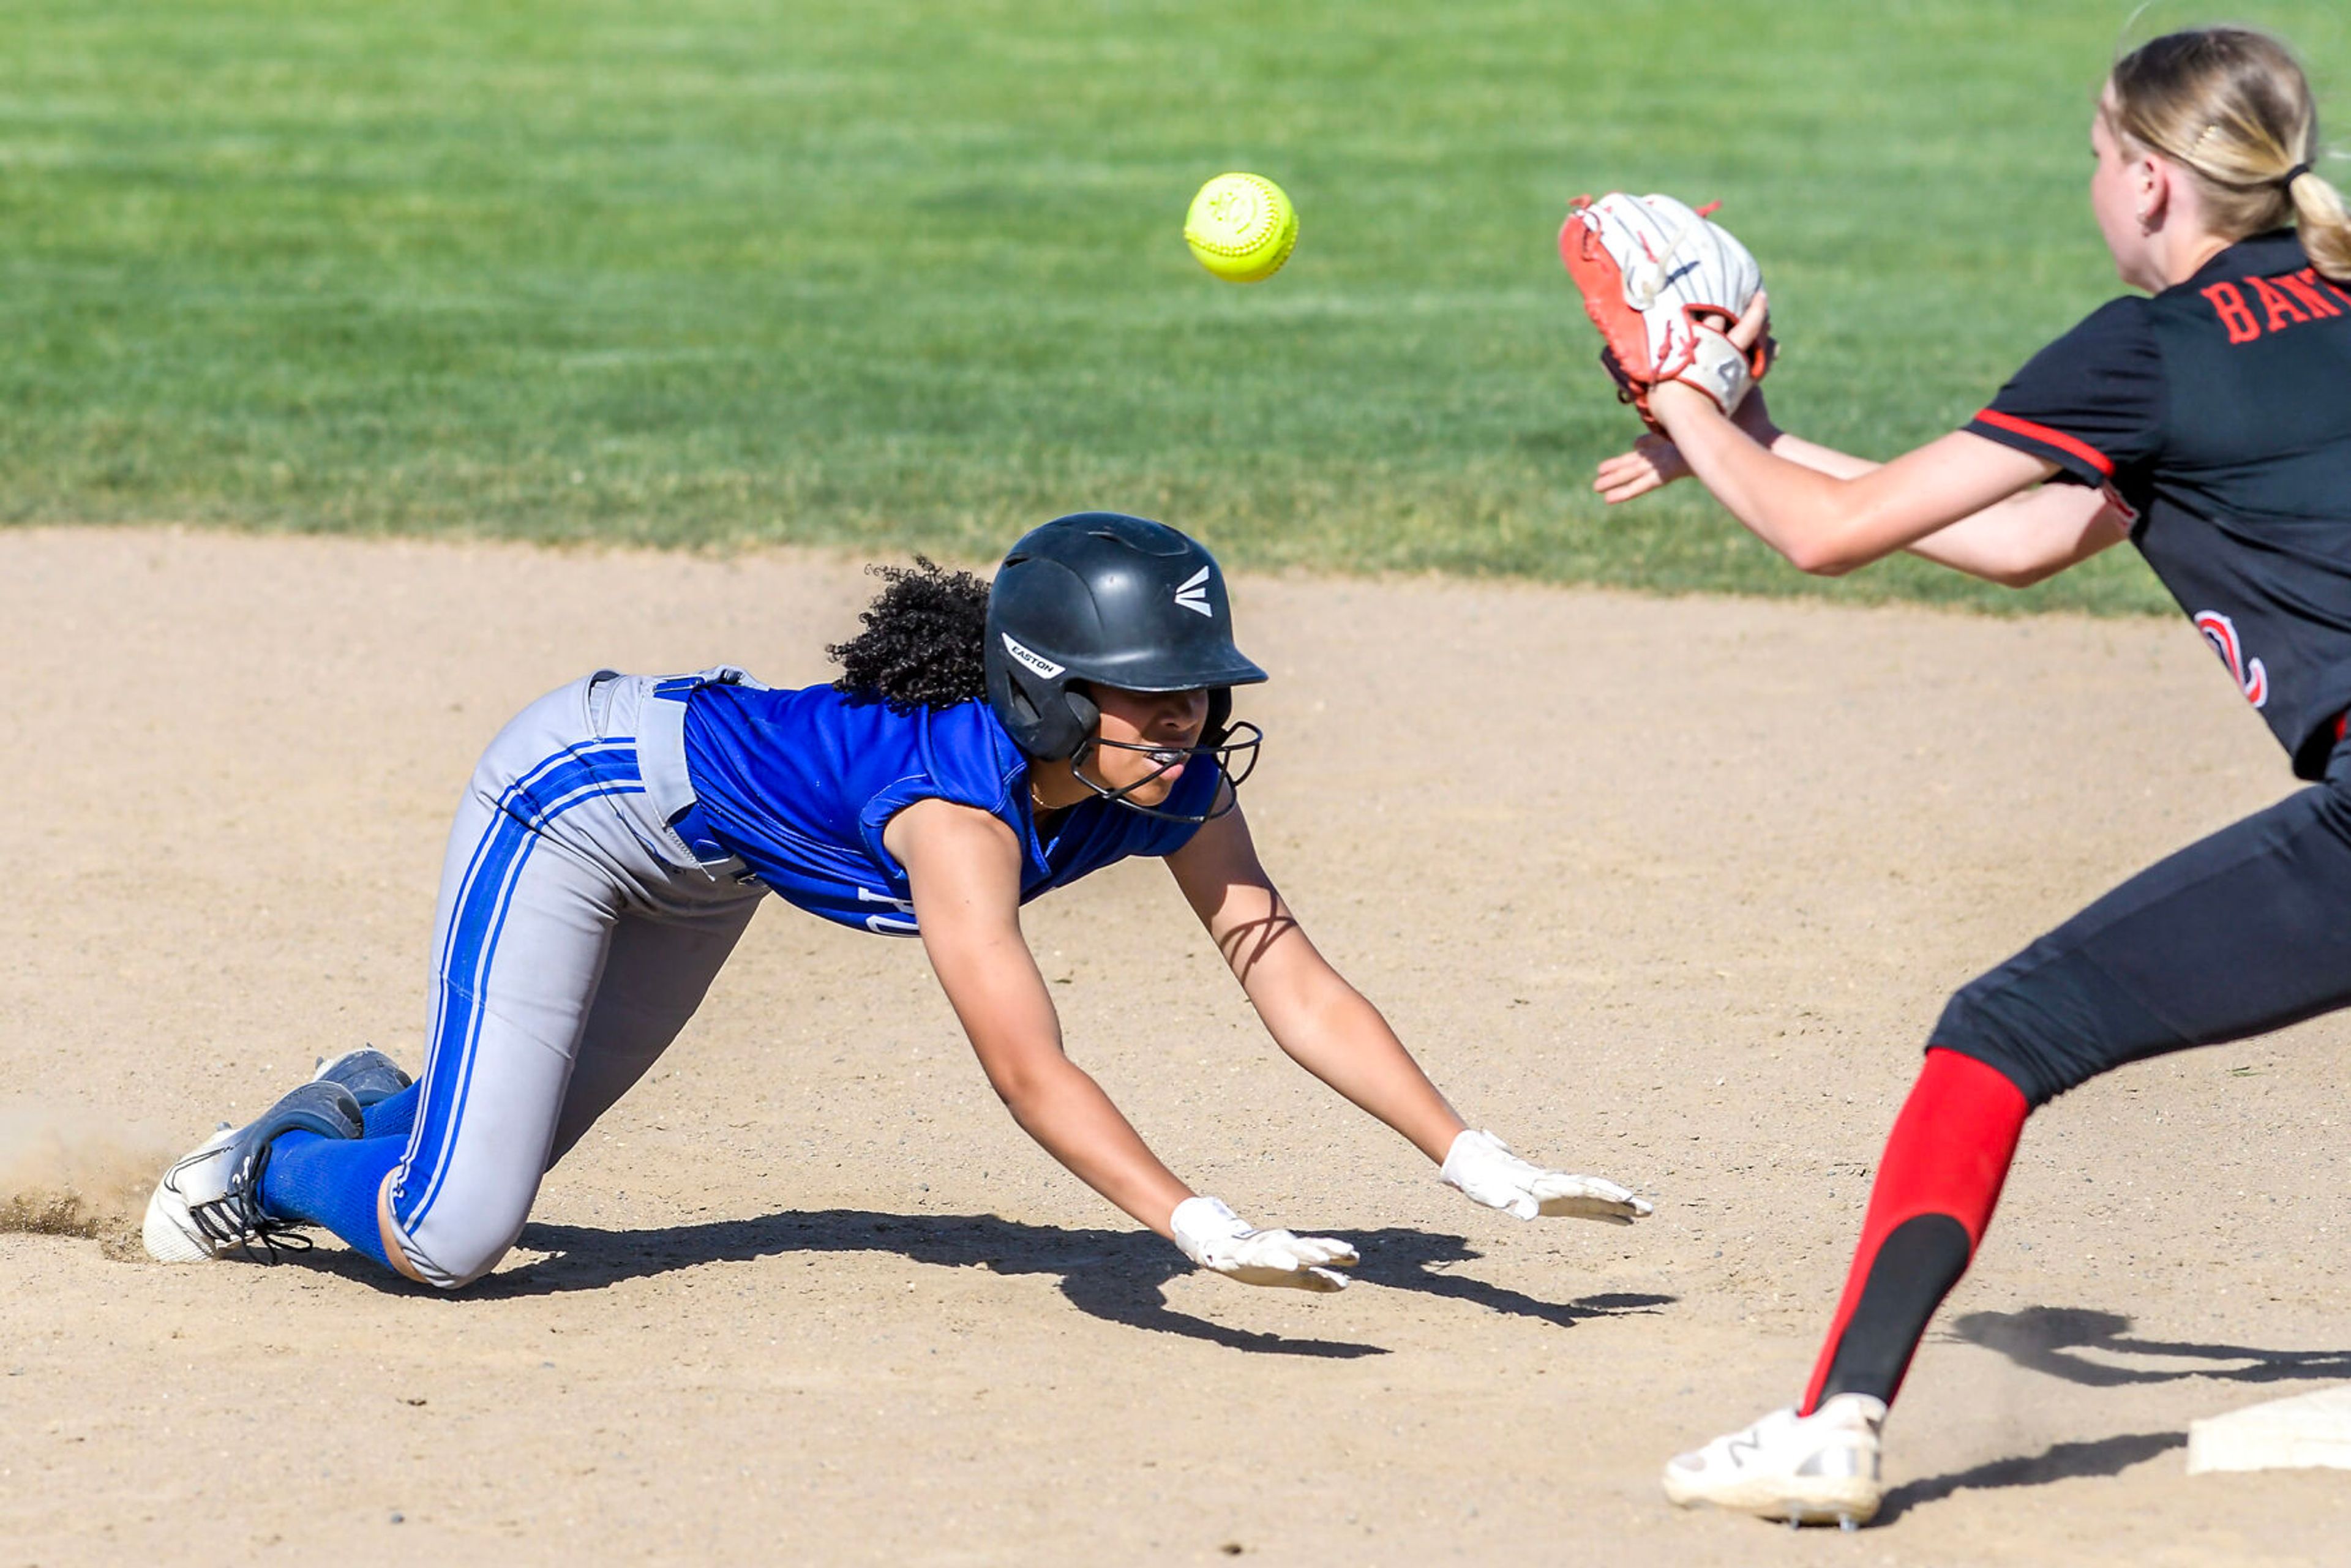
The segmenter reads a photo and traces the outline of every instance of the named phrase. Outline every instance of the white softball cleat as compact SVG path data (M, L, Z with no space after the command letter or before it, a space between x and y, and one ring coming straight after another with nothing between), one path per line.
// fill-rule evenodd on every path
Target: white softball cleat
M1686 1507L1709 1505L1795 1524L1836 1522L1850 1531L1876 1517L1885 1490L1880 1470L1880 1429L1887 1406L1871 1396L1848 1393L1828 1398L1809 1416L1799 1416L1792 1406L1772 1412L1748 1427L1670 1460L1663 1474L1664 1490L1671 1502Z
M343 1084L314 1081L288 1092L256 1121L242 1128L223 1127L165 1171L148 1204L141 1236L149 1256L164 1262L197 1262L239 1251L250 1257L257 1245L272 1260L279 1245L308 1247L308 1239L292 1234L297 1227L264 1214L259 1202L260 1178L275 1137L298 1129L337 1138L360 1137L362 1124L360 1106Z

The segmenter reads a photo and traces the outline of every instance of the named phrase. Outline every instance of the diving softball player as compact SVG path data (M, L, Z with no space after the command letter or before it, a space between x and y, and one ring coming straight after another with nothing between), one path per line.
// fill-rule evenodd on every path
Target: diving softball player
M1601 465L1595 487L1616 502L1691 472L1746 526L1805 571L1839 574L1902 549L2000 582L2032 582L2126 538L2137 545L2283 746L2307 789L2144 872L1958 993L1943 1013L1883 1156L1842 1301L1800 1404L1670 1462L1663 1479L1670 1498L1794 1520L1868 1520L1880 1502L1878 1430L1927 1324L1979 1247L2029 1112L2098 1073L2148 1056L2262 1033L2351 1003L2351 225L2337 191L2318 173L2314 107L2304 74L2283 44L2248 29L2213 28L2157 37L2114 65L2091 123L2091 206L2123 280L2146 294L2115 299L2037 355L1962 430L1878 467L1779 434L1756 395L1728 417L1708 395L1677 382L1651 392L1650 411L1668 433ZM1731 338L1750 347L1763 329L1760 300Z
M454 1290L486 1274L517 1239L545 1172L650 1068L694 1011L765 894L851 927L920 939L992 1085L1024 1130L1096 1191L1206 1267L1248 1283L1337 1291L1357 1255L1344 1241L1251 1228L1217 1198L1196 1195L1162 1165L1093 1081L1063 1055L1056 1011L1019 927L1019 904L1130 855L1161 856L1277 1040L1300 1064L1416 1145L1469 1197L1527 1219L1542 1213L1629 1223L1649 1206L1615 1183L1540 1169L1459 1120L1373 1008L1320 956L1260 866L1236 798L1260 737L1230 718L1231 688L1267 678L1234 644L1225 582L1207 551L1172 528L1122 514L1058 518L1020 539L989 584L929 566L892 571L831 686L771 691L726 668L667 680L596 674L532 704L490 744L457 815L441 883L428 1041L417 1082L373 1050L341 1056L247 1127L222 1130L162 1176L144 1219L147 1249L166 1261L268 1250L314 1223L408 1279Z

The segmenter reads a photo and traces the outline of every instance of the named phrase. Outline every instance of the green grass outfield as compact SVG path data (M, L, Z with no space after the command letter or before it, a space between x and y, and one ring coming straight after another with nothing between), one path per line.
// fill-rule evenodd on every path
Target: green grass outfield
M1586 493L1593 463L1636 431L1608 393L1552 239L1569 196L1620 187L1710 198L1764 261L1786 355L1770 387L1782 422L1830 444L1886 455L1964 420L2026 355L2116 289L2085 204L2086 111L2127 9L2064 0L1905 0L1849 4L1287 0L1279 5L643 0L10 0L0 38L0 519L194 520L293 529L439 532L711 546L784 539L981 558L1054 511L1107 505L1166 516L1246 565L1507 573L1640 586L2142 610L2163 601L2127 551L2021 597L1903 560L1828 586L1785 570L1690 487L1607 514ZM1193 188L1228 167L1271 174L1300 202L1303 235L1285 272L1249 288L1210 280L1177 235ZM2346 28L2329 4L2260 6L2305 48L2339 123Z

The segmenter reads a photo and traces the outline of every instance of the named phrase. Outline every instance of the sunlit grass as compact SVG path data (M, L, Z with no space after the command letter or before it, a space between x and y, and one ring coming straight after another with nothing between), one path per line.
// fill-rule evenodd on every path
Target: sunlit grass
M1788 571L1691 490L1604 513L1586 493L1592 465L1636 430L1608 392L1552 242L1569 196L1621 186L1712 198L1764 261L1787 353L1770 387L1782 422L1830 443L1885 455L1962 422L2032 350L2116 289L2083 202L2085 114L2121 15L1995 0L1806 8L1704 0L1662 12L1550 4L956 5L680 3L76 5L27 0L0 33L0 517L19 520L183 519L282 528L454 532L701 546L784 539L982 556L1055 511L1104 505L1165 515L1243 564L1497 572L1643 586L2149 609L2161 594L2124 552L2022 597L1904 561L1824 586ZM1192 264L1176 232L1198 181L1233 166L1280 179L1304 214L1297 256L1265 285L1222 286Z

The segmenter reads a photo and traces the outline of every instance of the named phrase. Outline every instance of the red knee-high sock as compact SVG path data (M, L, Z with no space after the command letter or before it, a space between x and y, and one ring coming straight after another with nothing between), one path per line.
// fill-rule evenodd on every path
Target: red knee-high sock
M1932 1313L1964 1272L1996 1204L2030 1108L2022 1091L2003 1073L1972 1058L1938 1048L1928 1051L1924 1067L1892 1130L1876 1178L1860 1241L1837 1312L1800 1409L1809 1415L1823 1398L1844 1392L1865 1393L1891 1403Z

